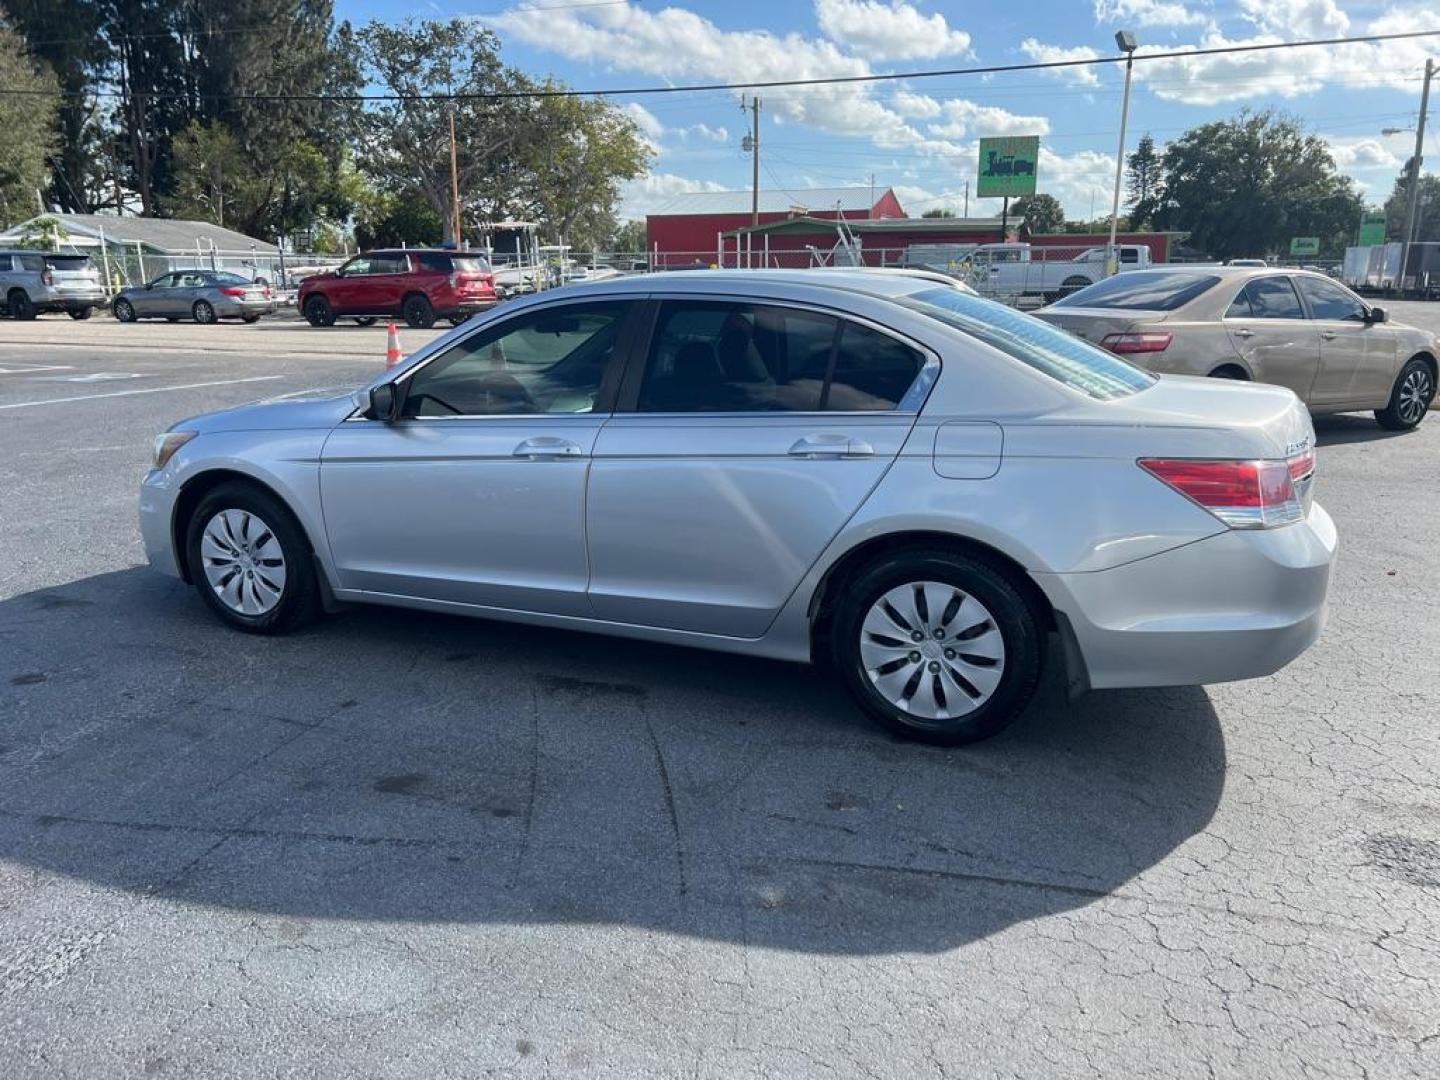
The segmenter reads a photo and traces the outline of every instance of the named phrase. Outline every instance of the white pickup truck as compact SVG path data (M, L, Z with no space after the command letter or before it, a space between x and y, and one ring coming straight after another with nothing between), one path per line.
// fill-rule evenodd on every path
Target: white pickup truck
M1041 296L1048 302L1087 286L1106 276L1106 247L1092 247L1068 259L1056 248L1018 243L980 245L970 254L968 279L982 295L1004 299L1026 296ZM1120 272L1151 266L1151 252L1147 245L1117 245Z

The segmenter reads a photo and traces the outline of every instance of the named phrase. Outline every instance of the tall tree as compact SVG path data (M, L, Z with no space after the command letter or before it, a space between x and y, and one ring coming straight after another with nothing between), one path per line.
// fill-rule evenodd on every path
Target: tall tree
M1165 227L1189 231L1192 245L1216 257L1261 256L1285 250L1292 236L1319 236L1324 256L1335 257L1351 242L1363 203L1350 178L1338 174L1326 144L1316 136L1306 134L1295 120L1268 110L1257 113L1245 110L1236 118L1192 128L1168 146L1163 157L1164 176L1157 219Z
M1010 214L1023 221L1031 234L1052 233L1061 231L1064 225L1065 217L1062 206L1054 196L1046 193L1041 193L1031 196L1022 196L1011 203Z
M33 216L38 209L36 192L45 186L49 177L49 160L57 145L55 123L59 99L57 82L50 71L41 67L26 50L19 36L0 23L0 86L14 93L0 94L0 166L0 224L8 225Z
M1419 203L1416 214L1416 229L1415 238L1417 242L1429 242L1440 241L1440 175L1422 173L1417 186ZM1384 206L1386 218L1386 235L1388 240L1403 241L1407 219L1409 171L1407 167L1398 175L1391 193Z
M1147 132L1139 141L1135 150L1126 158L1127 205L1129 209L1129 221L1131 229L1142 229L1152 224L1159 202L1162 178L1162 156L1156 149L1152 136Z
M921 214L922 218L938 219L955 218L956 216L953 210L941 207L937 207L925 211Z

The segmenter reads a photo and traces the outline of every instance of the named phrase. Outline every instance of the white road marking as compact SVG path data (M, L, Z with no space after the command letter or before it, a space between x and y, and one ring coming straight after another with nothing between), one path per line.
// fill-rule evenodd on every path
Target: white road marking
M44 382L88 383L150 377L142 373L120 372L96 372L91 374L63 376L43 376L36 380Z
M17 364L13 362L7 362L5 366L0 366L0 375L15 374L34 374L46 371L74 370L72 365L47 365Z
M203 382L163 387L156 387L96 394L80 395L55 399L0 404L0 410L34 407L100 399L227 385L250 383L283 379L284 375L268 375L236 379Z

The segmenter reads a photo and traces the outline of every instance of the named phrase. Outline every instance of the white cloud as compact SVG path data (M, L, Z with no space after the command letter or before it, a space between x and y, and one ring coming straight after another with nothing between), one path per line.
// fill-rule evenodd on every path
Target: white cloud
M1097 59L1102 54L1088 46L1065 47L1045 44L1034 38L1028 38L1021 42L1020 48L1022 52L1036 62L1049 63L1068 61ZM1069 81L1078 86L1098 86L1099 80L1095 66L1078 66L1076 67L1049 69L1046 74Z
M637 102L631 102L621 107L621 111L627 115L636 125L640 132L653 143L658 141L664 133L665 129L660 120L646 108Z
M889 4L876 0L814 0L816 17L821 30L831 40L849 47L854 53L871 60L929 59L949 55L964 54L970 49L970 34L950 28L942 14L925 15L905 0L890 0Z
M1239 8L1242 16L1252 23L1263 33L1277 34L1292 39L1331 38L1345 36L1349 31L1350 19L1332 0L1239 0Z
M943 103L944 122L930 125L927 130L929 134L940 138L959 139L982 136L1043 135L1050 133L1050 124L1045 117L1017 115L997 106L987 106L963 99L953 99Z
M1360 137L1352 139L1326 139L1338 169L1345 172L1382 169L1392 173L1397 173L1407 158L1387 147L1380 137Z
M692 138L723 144L729 140L730 136L727 128L723 126L712 127L702 122L677 129L680 136L687 141Z
M709 181L696 180L669 173L653 173L644 177L622 184L618 215L621 220L640 219L660 205L677 195L691 192L727 190L724 185Z
M1119 24L1124 23L1142 27L1177 27L1205 25L1208 21L1207 16L1175 0L1094 0L1094 11L1097 22Z
M890 99L890 104L900 115L911 118L929 119L939 117L942 111L940 103L931 97L902 89L895 92Z

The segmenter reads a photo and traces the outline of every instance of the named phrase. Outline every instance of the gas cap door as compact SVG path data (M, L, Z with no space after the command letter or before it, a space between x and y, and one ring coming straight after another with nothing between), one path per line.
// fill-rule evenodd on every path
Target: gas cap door
M933 466L938 475L949 479L982 480L994 476L999 470L1003 454L1004 429L998 424L988 421L947 421L936 429L933 457Z

